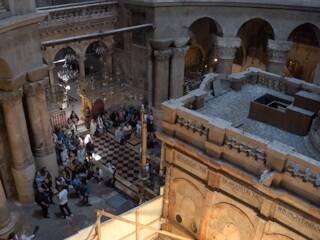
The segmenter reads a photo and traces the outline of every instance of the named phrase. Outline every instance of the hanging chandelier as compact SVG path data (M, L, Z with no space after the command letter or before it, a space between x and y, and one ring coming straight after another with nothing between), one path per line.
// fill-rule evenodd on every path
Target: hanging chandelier
M65 83L75 79L77 77L78 71L74 70L70 64L68 63L75 60L75 56L71 55L66 55L64 64L63 65L61 70L57 72L59 79L61 79Z
M96 47L95 52L99 57L102 57L105 51L105 50L104 46L100 45Z

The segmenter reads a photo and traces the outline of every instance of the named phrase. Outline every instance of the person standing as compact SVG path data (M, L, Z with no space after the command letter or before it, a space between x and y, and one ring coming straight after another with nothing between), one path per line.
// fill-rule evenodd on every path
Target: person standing
M37 204L41 207L42 211L42 216L45 218L50 218L49 215L48 211L49 207L49 200L47 195L45 194L44 189L43 190L40 186L35 192L35 200Z
M60 188L60 190L58 194L59 203L59 207L64 218L67 218L72 217L72 214L68 205L68 192L67 187L62 187L64 188Z

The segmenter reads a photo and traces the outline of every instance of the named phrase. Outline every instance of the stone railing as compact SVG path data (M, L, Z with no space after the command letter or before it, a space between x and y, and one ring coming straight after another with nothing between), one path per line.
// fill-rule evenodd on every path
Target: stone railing
M48 15L42 23L42 27L48 27L60 25L64 25L70 23L75 23L81 21L91 20L96 19L115 16L115 7L118 2L112 1L108 1L106 2L100 2L90 3L79 5L80 4L61 5L54 7L39 8L38 11L48 13Z
M229 87L239 90L245 83L256 84L261 84L268 87L291 95L301 90L304 90L315 93L320 93L320 86L315 85L296 79L288 78L251 68L247 71L241 73L228 75L228 79L222 80L220 76L216 74L210 74L205 77L199 89L195 90L180 98L163 103L163 132L167 135L174 137L200 149L214 159L221 159L235 165L240 167L256 177L262 184L275 185L280 188L285 189L309 200L315 203L320 201L320 163L314 159L296 152L295 149L282 143L275 141L269 141L232 126L232 123L222 119L205 115L194 110L201 108L204 104L205 100L211 98L213 93L217 96ZM264 182L265 177L273 179L267 183ZM218 90L214 89L216 86Z

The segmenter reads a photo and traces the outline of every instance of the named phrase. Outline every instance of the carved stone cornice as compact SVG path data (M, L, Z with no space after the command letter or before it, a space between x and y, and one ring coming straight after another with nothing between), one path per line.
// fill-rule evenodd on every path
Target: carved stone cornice
M241 46L241 39L239 38L226 38L216 37L215 41L215 45L216 57L220 59L229 60L233 60L235 55L236 49Z
M79 21L83 21L108 17L115 16L114 10L116 9L116 2L106 2L104 3L99 3L91 4L76 6L62 8L58 8L54 10L44 10L41 12L47 13L47 17L41 24L42 27L48 27L52 26L68 24L73 23L78 23Z
M33 69L27 73L27 77L28 81L37 81L44 78L48 76L49 66L45 64L42 65L37 67Z
M35 96L38 90L45 90L45 88L48 84L48 78L44 78L44 79L38 81L32 82L26 82L23 87L24 92L28 98L30 96Z
M172 46L173 40L171 39L151 39L149 42L151 46L154 50L160 50L158 51L164 50L168 50L170 46L171 44Z
M268 40L268 54L269 62L278 63L286 63L288 53L292 45L292 42L284 41L280 41Z
M186 54L189 49L189 46L185 46L187 47L172 48L172 55L175 57L185 57Z
M23 91L22 88L20 88L14 91L0 91L0 102L6 103L7 102L14 102L16 100L21 99L22 95L23 95Z
M165 61L169 59L172 54L172 50L170 49L168 50L154 50L154 55L156 60L159 61Z

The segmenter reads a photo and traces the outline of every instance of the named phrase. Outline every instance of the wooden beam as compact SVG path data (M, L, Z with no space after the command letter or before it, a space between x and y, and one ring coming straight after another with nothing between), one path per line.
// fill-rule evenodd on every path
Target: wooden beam
M191 238L183 237L173 233L168 232L163 230L159 230L153 227L141 224L124 218L119 216L117 216L102 210L98 211L98 213L102 216L108 217L128 224L135 225L139 226L139 228L143 229L148 229L156 233L162 234L176 239L183 240L194 240Z

